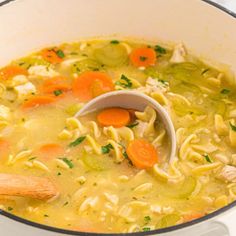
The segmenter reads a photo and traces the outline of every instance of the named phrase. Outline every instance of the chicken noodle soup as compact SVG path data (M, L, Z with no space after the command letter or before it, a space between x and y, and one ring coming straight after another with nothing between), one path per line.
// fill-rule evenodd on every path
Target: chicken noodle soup
M181 43L171 47L147 42L120 40L92 40L85 42L71 43L45 49L23 58L14 61L0 70L0 174L12 178L31 179L32 186L36 183L45 183L41 187L47 188L48 194L44 196L37 194L31 195L26 191L29 186L22 182L23 190L18 186L18 194L0 191L0 205L1 209L32 221L56 227L78 231L106 233L148 231L180 224L206 215L236 200L236 98L234 78L224 69L212 67L189 53ZM175 160L169 164L168 159L170 147L165 128L152 108L148 107L143 111L136 111L119 108L111 108L91 113L77 119L74 116L85 103L95 97L113 90L134 90L148 95L161 104L171 116L176 131L177 141L177 151Z

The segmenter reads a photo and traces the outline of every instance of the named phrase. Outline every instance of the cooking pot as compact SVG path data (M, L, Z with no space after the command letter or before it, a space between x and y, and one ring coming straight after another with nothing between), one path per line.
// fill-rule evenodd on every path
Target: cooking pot
M0 66L6 64L11 60L29 53L42 47L66 42L77 41L84 38L98 36L117 38L122 37L129 37L168 42L184 42L187 48L199 56L227 64L236 72L236 15L217 5L206 1L192 0L80 0L8 0L0 4ZM212 236L236 236L236 225L234 221L236 217L236 201L229 205L208 215L190 222L167 228L148 232L130 233L130 235L190 236ZM42 236L83 235L94 235L94 233L83 233L70 231L42 225L22 219L7 212L0 210L0 236Z

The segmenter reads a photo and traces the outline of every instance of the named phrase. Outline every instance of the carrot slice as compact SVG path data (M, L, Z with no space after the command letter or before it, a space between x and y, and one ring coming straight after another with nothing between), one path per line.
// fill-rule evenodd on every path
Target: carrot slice
M126 151L129 158L135 167L142 169L152 168L151 167L158 162L158 156L156 150L154 146L148 142L142 139L137 139L135 140L134 140L129 143Z
M109 108L102 111L98 114L97 119L100 125L104 126L108 126L121 127L126 125L129 124L130 120L130 116L129 112L125 109L119 108Z
M132 51L130 55L130 59L132 64L137 67L145 67L150 66L155 64L156 60L156 53L154 49L150 48L137 48Z
M43 49L40 54L41 54L42 58L49 62L53 64L55 64L59 63L63 61L64 54L60 49L54 48L50 48L52 49ZM62 52L63 57L58 55L61 55L58 53L59 51Z
M56 76L58 77L53 77L55 78L45 80L42 86L42 92L47 94L51 94L55 95L55 91L67 92L71 90L71 85L68 84L68 79L64 77L60 76Z
M1 138L0 141L0 158L7 156L10 152L9 147L10 149L10 146L9 142L4 139Z
M54 143L48 143L50 144L45 144L40 147L36 152L35 155L40 158L47 160L54 159L58 157L62 157L64 155L65 151L65 150L61 145Z
M114 90L114 85L111 79L106 73L95 71L88 71L83 73L73 81L72 89L74 96L78 97L81 101L87 101L100 94Z
M26 109L30 108L34 108L42 105L47 105L52 103L56 101L56 99L50 96L36 96L31 98L25 102L24 103L22 107Z
M194 214L185 215L184 218L184 222L188 222L202 217L206 214L202 213L194 213L196 214L192 213Z
M8 80L12 78L17 75L28 75L28 71L25 69L19 66L15 65L10 65L5 67L0 70L0 79L3 80Z

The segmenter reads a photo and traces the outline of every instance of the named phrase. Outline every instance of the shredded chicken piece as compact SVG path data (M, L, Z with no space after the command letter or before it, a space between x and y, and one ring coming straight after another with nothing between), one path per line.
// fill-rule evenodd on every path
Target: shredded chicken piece
M148 123L147 122L137 121L139 122L136 128L137 130L138 135L142 138L144 135L144 133L148 125Z
M137 90L141 92L143 92L149 94L153 92L165 93L166 92L169 90L169 83L165 81L158 80L157 78L148 77L146 82L145 86L139 87Z
M219 179L220 178L228 182L236 182L236 167L230 166L231 165L227 165L223 167L219 175Z
M186 54L187 54L183 44L181 43L177 44L174 48L174 49L171 59L170 57L170 62L173 63L178 63L185 62L185 58Z

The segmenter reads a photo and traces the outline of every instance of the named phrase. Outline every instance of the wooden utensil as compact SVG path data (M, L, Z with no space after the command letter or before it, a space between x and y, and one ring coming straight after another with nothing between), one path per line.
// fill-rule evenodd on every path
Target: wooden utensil
M19 175L5 174L0 174L0 195L15 196L28 197L40 200L48 200L53 198L57 196L59 193L56 187L55 186L49 179L40 177L28 176Z

